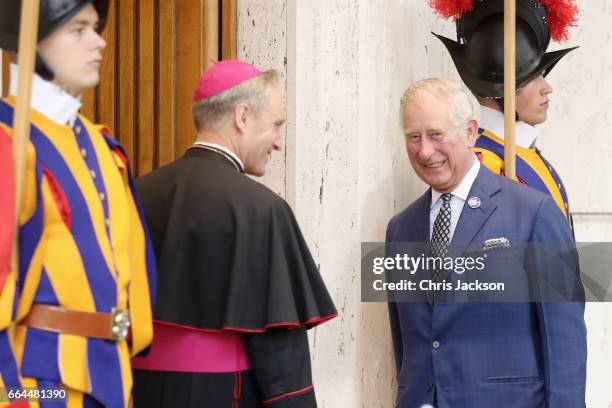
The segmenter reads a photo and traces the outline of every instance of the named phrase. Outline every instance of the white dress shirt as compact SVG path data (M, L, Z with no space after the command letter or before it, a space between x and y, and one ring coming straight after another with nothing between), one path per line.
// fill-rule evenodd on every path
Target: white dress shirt
M480 121L479 126L482 128L491 132L503 140L504 138L504 114L501 112L481 105ZM528 124L522 121L517 121L515 125L516 143L519 146L527 149L533 146L540 132L539 128Z
M32 81L31 98L31 107L45 116L62 125L72 125L76 119L81 106L81 101L63 90L52 82L42 79L38 74L34 73ZM10 72L9 95L17 96L18 72L18 66L12 62L10 65Z
M453 235L464 206L465 202L468 198L468 195L480 169L480 162L475 158L473 165L461 182L451 193L452 195L450 203L451 209L451 218L450 235L449 240L452 240ZM443 193L437 191L432 188L432 193L430 211L429 236L432 236L434 222L441 208L443 201L441 197Z

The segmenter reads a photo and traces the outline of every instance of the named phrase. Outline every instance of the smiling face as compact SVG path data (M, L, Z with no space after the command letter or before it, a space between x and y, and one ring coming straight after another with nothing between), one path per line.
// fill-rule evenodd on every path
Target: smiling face
M260 112L256 112L251 109L246 113L247 119L244 123L243 133L240 136L238 149L240 157L244 164L246 173L256 176L261 176L265 173L267 165L270 159L272 151L277 150L281 150L283 146L282 129L285 119L282 98L275 86L268 86L269 93L267 103Z
M516 93L516 109L519 119L531 125L535 125L543 123L547 118L547 113L549 105L549 95L553 90L542 74L540 74L528 83Z
M452 192L461 182L471 167L475 159L475 155L471 149L474 145L476 138L477 122L473 119L469 120L465 128L460 130L450 120L451 101L447 98L436 97L425 91L417 100L409 103L405 106L402 117L407 151L412 167L420 178L434 189L443 193Z
M98 15L93 5L89 4L84 7L66 23L40 42L37 48L41 58L54 75L53 82L67 92L75 96L79 96L87 89L97 85L100 78L99 72L102 59L102 51L107 45L97 31L98 23Z

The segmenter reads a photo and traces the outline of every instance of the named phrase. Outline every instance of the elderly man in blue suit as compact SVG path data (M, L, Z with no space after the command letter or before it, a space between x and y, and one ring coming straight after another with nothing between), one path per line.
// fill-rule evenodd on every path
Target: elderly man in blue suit
M398 391L396 408L419 408L430 405L439 408L581 408L585 406L586 348L586 331L584 323L584 303L580 301L549 302L544 299L528 302L441 302L435 293L429 302L389 302L389 311L397 371ZM431 188L388 223L386 243L427 242L433 256L445 256L444 249L459 256L471 247L484 247L489 242L511 243L513 247L529 243L552 243L558 246L574 247L572 234L563 215L550 197L493 173L481 165L473 152L478 126L469 97L458 83L442 79L429 79L416 82L406 91L401 100L401 115L408 155L414 171ZM529 261L526 249L507 262L520 270ZM555 271L535 270L536 274L546 275Z

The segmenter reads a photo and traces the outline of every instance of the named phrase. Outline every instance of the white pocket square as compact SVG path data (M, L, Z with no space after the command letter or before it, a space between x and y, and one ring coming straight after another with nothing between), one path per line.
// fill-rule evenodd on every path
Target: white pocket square
M486 251L494 249L505 248L509 248L511 245L510 241L506 238L504 237L500 237L498 238L494 238L486 240L482 248L482 251Z

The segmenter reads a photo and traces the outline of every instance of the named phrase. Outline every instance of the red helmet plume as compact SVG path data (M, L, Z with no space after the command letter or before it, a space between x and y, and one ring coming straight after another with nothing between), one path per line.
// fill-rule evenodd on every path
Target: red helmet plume
M539 3L546 8L547 16L547 21L552 39L557 42L561 41L565 41L569 39L569 27L575 27L577 24L579 10L574 0L539 0ZM429 0L429 4L440 17L447 19L459 20L465 13L472 11L473 7L473 0Z
M443 18L448 19L457 19L467 12L471 11L473 7L473 0L429 0L429 5L434 9L437 14Z
M547 9L547 16L551 37L556 42L569 40L569 27L573 27L577 26L577 22L579 10L574 0L540 0L540 3Z

